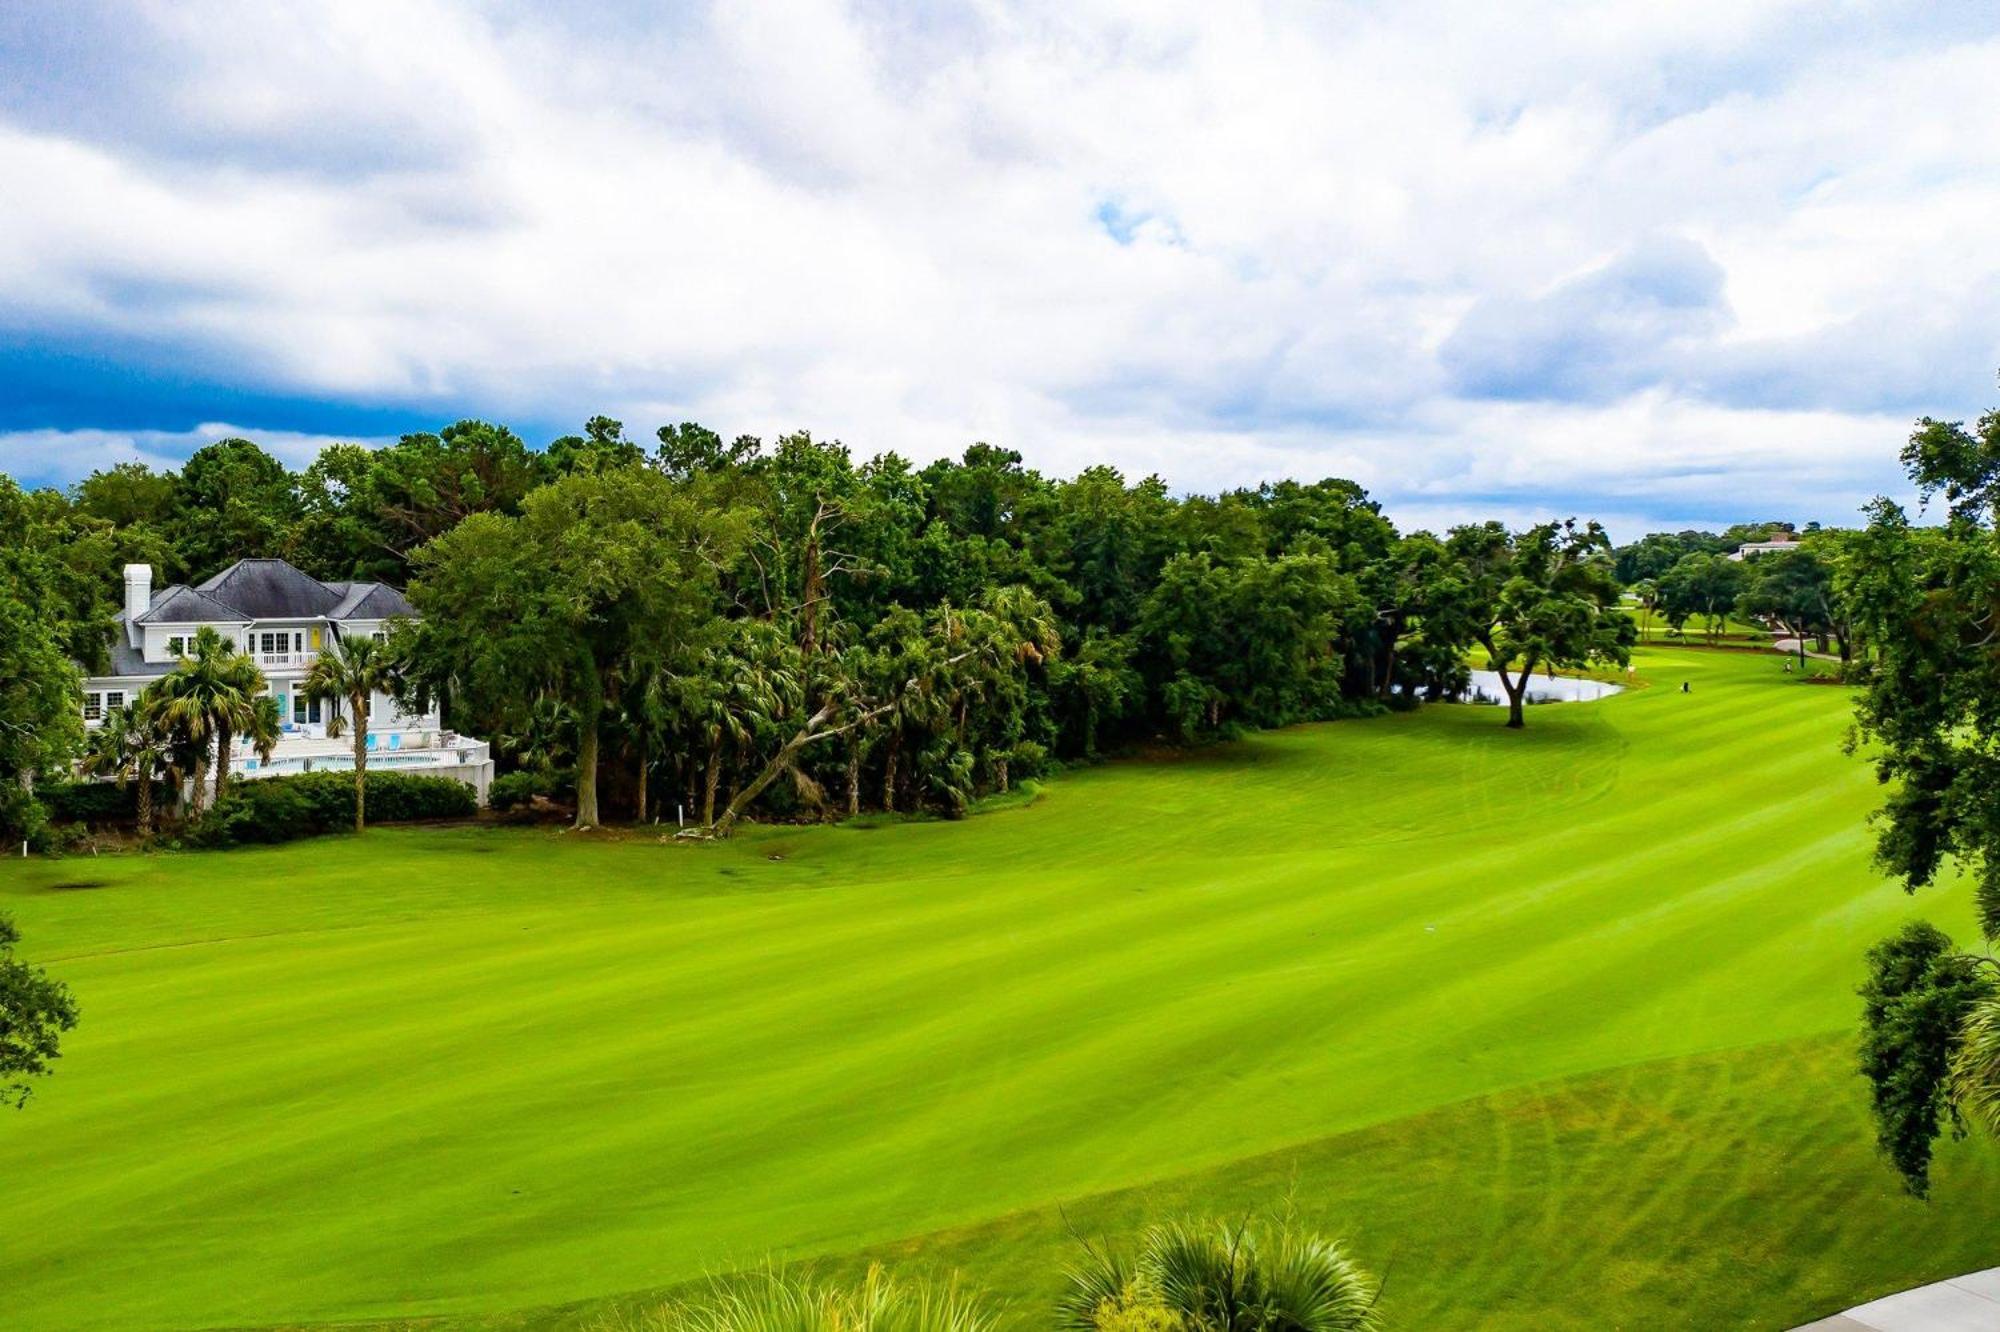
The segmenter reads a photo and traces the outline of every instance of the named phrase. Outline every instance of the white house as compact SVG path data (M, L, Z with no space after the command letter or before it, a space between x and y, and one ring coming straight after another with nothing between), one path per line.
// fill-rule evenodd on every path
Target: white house
M1740 562L1758 555L1796 550L1800 548L1799 537L1789 532L1780 532L1773 539L1744 543L1726 557L1730 560Z
M106 710L123 705L170 671L200 628L209 627L254 658L284 721L284 735L268 763L240 750L232 757L232 772L249 777L309 771L353 770L352 738L330 738L328 729L345 704L308 698L300 684L321 651L341 639L384 635L390 618L414 616L414 609L398 590L376 582L320 582L278 558L242 560L197 586L171 585L154 597L150 565L128 564L124 571L125 598L111 645L109 674L86 679L82 704L86 725L96 725ZM372 770L405 770L452 777L472 785L483 804L494 770L487 743L445 730L437 713L403 713L391 697L376 693L369 703L368 767Z

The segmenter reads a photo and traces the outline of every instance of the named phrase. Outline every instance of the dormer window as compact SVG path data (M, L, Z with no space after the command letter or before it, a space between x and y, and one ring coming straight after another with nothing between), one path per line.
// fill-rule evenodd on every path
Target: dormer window
M184 636L177 635L169 637L166 641L166 647L168 654L176 658L185 656L185 640Z

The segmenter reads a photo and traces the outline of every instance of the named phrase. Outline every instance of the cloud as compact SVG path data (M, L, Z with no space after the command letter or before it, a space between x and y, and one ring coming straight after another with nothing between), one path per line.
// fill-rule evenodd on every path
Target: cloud
M158 469L176 468L197 449L227 438L249 438L294 469L307 467L327 444L351 442L374 448L392 441L382 437L325 436L204 422L186 431L78 429L49 429L0 432L0 470L31 484L61 484L122 463L137 461Z
M1572 400L1610 397L1669 378L1676 357L1725 329L1729 321L1724 291L1726 274L1702 246L1681 237L1649 237L1619 256L1533 296L1489 296L1477 302L1440 350L1440 359L1462 393L1480 397Z
M1411 507L1510 503L1527 488L1642 513L1719 512L1770 479L1793 485L1798 504L1847 505L1855 486L1893 484L1893 453L1917 410L1967 416L1988 398L2000 337L1989 317L2000 274L1983 220L2000 211L2000 19L1898 2L1835 15L1808 3L1566 4L1249 5L781 0L578 7L434 0L274 7L192 0L172 6L17 6L0 16L0 173L22 183L0 215L0 343L96 355L126 423L159 381L153 447L172 452L202 417L337 433L342 419L446 420L474 410L543 437L605 410L643 432L664 419L700 418L729 433L799 428L929 458L987 438L1061 473L1103 458L1189 487L1342 472ZM14 403L46 403L43 474L76 475L113 437L74 383L52 393L31 356L0 359L0 387ZM332 405L317 427L305 409L259 418L259 401Z

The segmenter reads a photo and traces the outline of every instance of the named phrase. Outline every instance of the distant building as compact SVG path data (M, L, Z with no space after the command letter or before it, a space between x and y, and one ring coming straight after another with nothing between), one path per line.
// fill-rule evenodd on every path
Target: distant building
M198 631L206 626L252 657L266 678L266 692L276 699L285 732L268 763L239 748L232 757L231 772L247 777L353 768L352 739L330 737L328 727L343 714L344 701L307 698L301 682L326 646L349 637L384 637L389 619L416 615L400 591L377 582L320 582L278 558L241 560L199 585L171 585L154 598L150 565L124 566L124 610L117 615L108 674L85 680L82 711L87 726L96 726L106 711L122 706L173 669ZM438 712L406 713L387 695L375 694L368 704L369 769L402 770L453 777L473 786L483 804L494 770L488 744L444 729Z
M1742 561L1750 557L1772 553L1778 553L1797 549L1800 544L1799 536L1790 532L1781 532L1771 539L1761 541L1744 543L1726 557L1733 561Z

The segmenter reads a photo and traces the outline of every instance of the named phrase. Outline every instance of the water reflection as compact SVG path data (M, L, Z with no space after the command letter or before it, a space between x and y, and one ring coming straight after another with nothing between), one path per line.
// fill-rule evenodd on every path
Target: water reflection
M1532 703L1595 701L1623 691L1622 686L1596 680L1538 674L1531 678L1526 688L1525 701ZM1491 670L1471 670L1469 688L1459 701L1503 706L1507 700L1499 673Z

